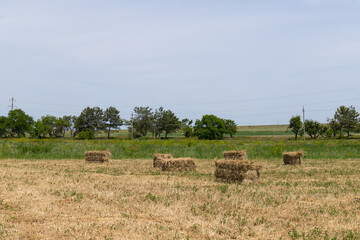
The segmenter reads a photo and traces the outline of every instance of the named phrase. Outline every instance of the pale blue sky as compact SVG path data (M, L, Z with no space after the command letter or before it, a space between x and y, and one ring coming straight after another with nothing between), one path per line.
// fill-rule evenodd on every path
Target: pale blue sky
M125 119L129 117L134 106L164 107L172 110L181 118L199 119L203 114L214 114L220 117L234 119L238 125L272 124L287 123L292 115L300 114L304 104L307 117L322 122L333 115L339 105L354 106L360 112L360 0L291 0L275 1L262 0L171 0L124 1L118 0L71 0L51 1L29 0L0 0L0 78L1 84L0 115L7 115L10 97L16 97L16 106L35 118L48 114L59 116L72 114L77 116L85 106L117 107Z

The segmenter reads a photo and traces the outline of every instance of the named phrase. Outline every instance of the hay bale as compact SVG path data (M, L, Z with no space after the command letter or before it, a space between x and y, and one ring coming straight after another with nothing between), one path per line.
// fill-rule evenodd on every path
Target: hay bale
M223 160L216 160L215 163L216 168L219 169L233 170L236 171L244 172L252 170L258 171L261 170L262 166L249 161L241 161Z
M214 174L216 180L226 182L232 183L233 182L237 182L241 183L246 180L250 181L254 181L260 178L260 171L262 168L262 166L249 161L245 161L223 160L217 160L216 159L215 164L216 169Z
M247 160L247 155L246 150L241 150L243 151L227 151L223 152L224 159L229 160Z
M85 158L86 162L108 162L110 160L111 156L111 155L110 151L106 150L107 151L89 151L85 152Z
M296 152L284 152L283 155L283 161L285 165L301 165L302 161L302 156L303 158L304 154L302 151L298 151Z
M167 159L173 159L173 156L171 154L157 153L153 155L153 166L154 168L161 167L162 163L162 160Z
M161 170L164 171L195 171L197 166L196 165L195 160L194 160L190 158L174 158L172 159L162 159L161 162Z

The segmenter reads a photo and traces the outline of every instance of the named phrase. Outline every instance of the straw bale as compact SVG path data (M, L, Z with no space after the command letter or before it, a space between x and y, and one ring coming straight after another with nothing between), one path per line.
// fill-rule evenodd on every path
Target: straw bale
M283 155L283 161L285 165L297 165L295 164L301 165L302 161L302 156L303 158L304 154L302 151L298 151L296 152L284 152Z
M261 170L262 166L249 161L241 161L223 160L216 160L215 163L216 168L223 169L238 171L245 172L250 170L254 170L257 171Z
M216 159L215 164L216 169L214 174L216 179L221 181L228 182L237 182L241 183L245 180L253 181L259 178L260 176L260 171L262 168L262 166L249 161L245 161L223 160L217 160Z
M195 171L197 166L196 165L195 160L194 160L190 158L174 158L172 159L162 159L160 164L161 166L162 171Z
M153 155L153 166L154 168L161 167L162 163L162 160L167 159L173 159L173 156L171 154L157 153Z
M243 172L232 170L223 169L217 168L214 173L216 180L221 181L232 183L233 182L237 182L241 183L245 180L249 180L254 181L258 179L259 179L259 172L255 170L250 170L246 172Z
M244 151L227 151L223 152L223 155L226 160L247 160L247 155L246 150L242 150Z
M85 158L86 162L107 162L111 159L111 155L110 151L106 150L107 151L89 151L85 152Z

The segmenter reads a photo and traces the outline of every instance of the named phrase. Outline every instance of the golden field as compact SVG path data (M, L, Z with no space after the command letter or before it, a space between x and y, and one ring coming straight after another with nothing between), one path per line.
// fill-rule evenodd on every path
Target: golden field
M192 173L177 173L161 172L152 168L152 159L113 160L105 164L87 163L83 160L0 160L0 239L360 239L360 159L338 160L305 160L302 166L284 166L281 159L275 160L255 160L264 166L259 181L243 185L219 183L214 181L214 160L197 160L199 171Z

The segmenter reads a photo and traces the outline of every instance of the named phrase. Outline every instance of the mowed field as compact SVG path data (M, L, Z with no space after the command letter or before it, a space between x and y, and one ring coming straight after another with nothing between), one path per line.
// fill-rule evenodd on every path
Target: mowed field
M254 183L242 185L219 183L214 181L214 159L198 160L198 171L193 173L177 173L161 172L152 168L152 159L131 159L113 160L106 164L87 163L83 160L25 160L7 159L0 162L0 239L360 239L360 159L305 159L303 166L284 166L281 159L264 160L260 159L254 160L264 166L260 180Z

